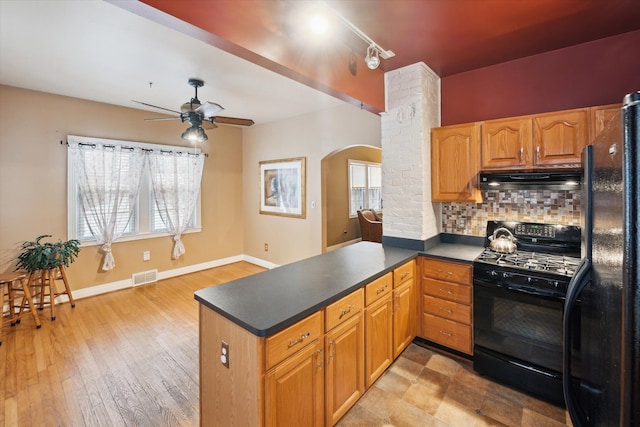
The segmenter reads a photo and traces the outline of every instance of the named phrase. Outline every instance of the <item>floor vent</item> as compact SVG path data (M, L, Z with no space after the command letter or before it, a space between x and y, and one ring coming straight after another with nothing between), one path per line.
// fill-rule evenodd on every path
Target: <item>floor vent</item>
M148 271L136 273L132 275L133 286L137 286L150 283L157 281L158 270L150 270Z

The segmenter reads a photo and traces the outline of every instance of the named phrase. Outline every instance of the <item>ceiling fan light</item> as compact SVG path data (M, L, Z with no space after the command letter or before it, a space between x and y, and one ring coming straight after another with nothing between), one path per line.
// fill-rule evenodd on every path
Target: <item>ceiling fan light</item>
M197 136L197 142L203 142L208 140L208 137L202 127L198 127Z
M205 142L208 138L202 127L198 126L191 126L182 133L181 138L188 141L195 142Z
M380 61L378 49L373 45L370 45L367 50L367 54L365 58L365 62L368 68L373 70L374 69L378 68L379 64L380 66Z

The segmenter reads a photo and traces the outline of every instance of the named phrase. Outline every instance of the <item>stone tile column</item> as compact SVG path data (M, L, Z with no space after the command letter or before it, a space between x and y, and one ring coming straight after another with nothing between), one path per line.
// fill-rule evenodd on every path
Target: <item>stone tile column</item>
M386 237L423 241L438 234L441 228L441 209L439 203L431 204L431 183L430 128L440 126L440 78L422 62L385 73L386 112L382 114L382 167L383 233L387 242Z

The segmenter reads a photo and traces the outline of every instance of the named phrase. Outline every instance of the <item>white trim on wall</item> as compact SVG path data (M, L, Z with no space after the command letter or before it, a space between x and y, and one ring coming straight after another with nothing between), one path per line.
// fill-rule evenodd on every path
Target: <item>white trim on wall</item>
M235 256L221 259L160 272L158 274L157 279L161 280L196 272L229 264L242 261L248 262L268 269L278 267L278 265L261 259L242 254ZM75 300L100 295L106 293L134 287L132 278L122 280L89 287L71 291ZM59 296L61 302L68 302L68 297L64 295Z

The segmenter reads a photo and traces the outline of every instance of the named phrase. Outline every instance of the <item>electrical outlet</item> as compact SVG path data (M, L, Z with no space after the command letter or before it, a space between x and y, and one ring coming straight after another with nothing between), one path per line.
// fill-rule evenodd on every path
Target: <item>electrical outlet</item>
M221 351L220 360L223 366L224 366L229 369L229 345L223 339L221 342Z
M264 251L267 252L269 250L268 243L265 243L264 246Z
M143 261L149 261L150 259L150 251L144 251L143 254Z

